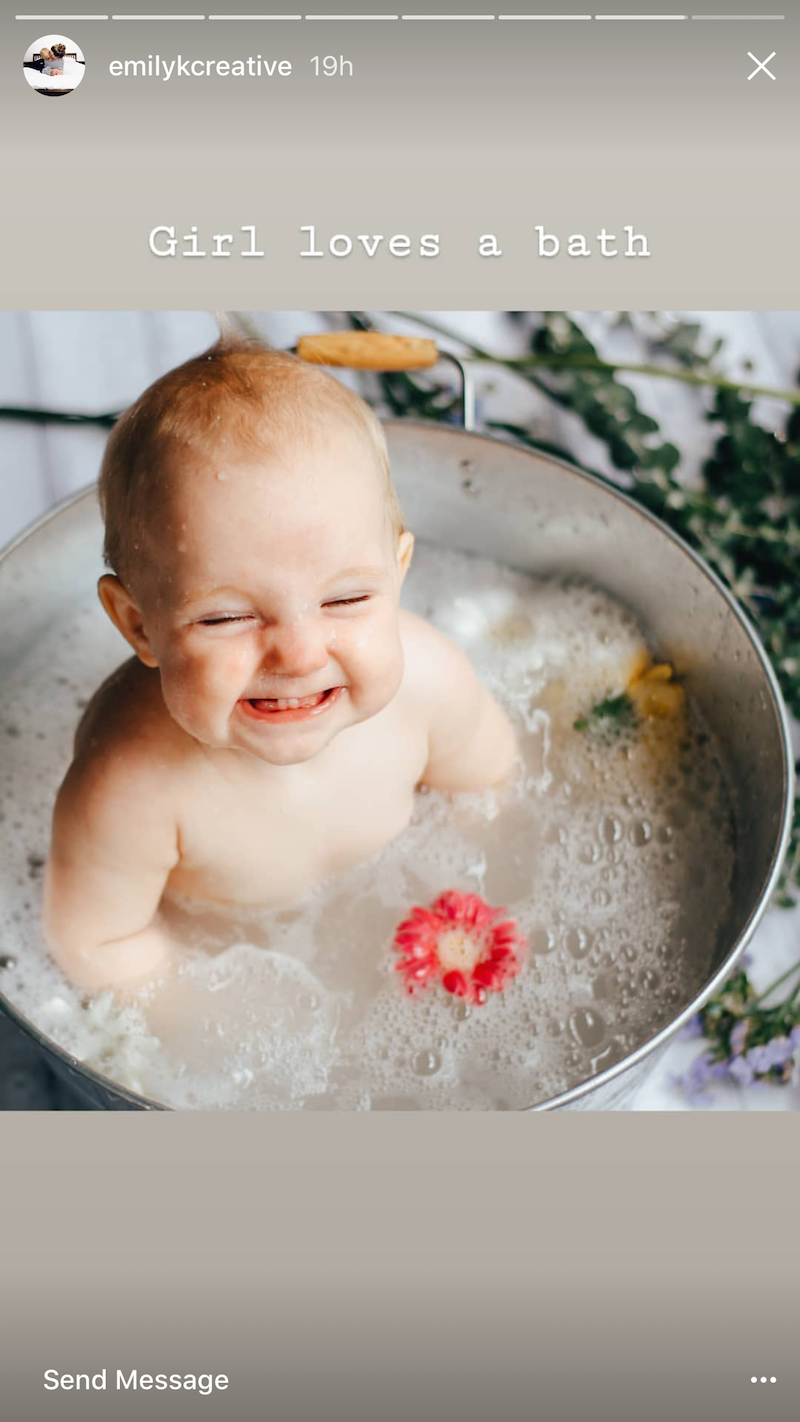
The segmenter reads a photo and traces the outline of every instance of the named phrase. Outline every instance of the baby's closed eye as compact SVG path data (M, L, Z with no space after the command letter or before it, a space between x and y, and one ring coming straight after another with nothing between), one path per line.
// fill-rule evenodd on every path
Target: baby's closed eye
M246 621L253 620L253 614L236 614L200 619L200 625L207 626L214 626Z
M225 614L215 615L198 619L198 625L205 626L218 626L233 623L240 623L257 620L255 614ZM347 598L334 599L322 604L323 608L350 606L367 603L371 597L370 593Z

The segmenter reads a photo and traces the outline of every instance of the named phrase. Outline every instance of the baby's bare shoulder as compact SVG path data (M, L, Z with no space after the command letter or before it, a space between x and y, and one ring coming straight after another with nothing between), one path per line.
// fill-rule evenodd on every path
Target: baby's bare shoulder
M399 616L405 663L405 681L409 690L417 692L427 701L437 701L451 693L456 694L465 681L474 681L474 671L466 654L433 625L404 609Z
M123 786L129 803L145 802L153 796L162 802L187 761L190 740L169 715L162 698L158 672L145 667L133 657L109 676L93 694L80 720L74 739L74 759L65 783L73 796L96 798L118 793Z
M47 882L50 905L60 904L59 914L76 912L74 898L77 886L93 884L92 893L124 899L126 885L143 877L158 886L157 900L167 876L179 858L182 760L179 744L167 724L168 714L152 680L140 663L125 663L97 689L86 708L76 733L74 758L59 789L54 807Z

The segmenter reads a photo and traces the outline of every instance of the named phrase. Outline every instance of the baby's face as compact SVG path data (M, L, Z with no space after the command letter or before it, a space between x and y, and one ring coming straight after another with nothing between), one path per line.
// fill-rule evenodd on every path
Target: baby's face
M398 623L399 588L414 544L409 534L397 539L390 526L385 480L369 441L346 428L336 428L312 445L299 443L273 455L218 457L174 471L163 525L154 551L161 568L141 600L144 625L169 712L188 733L205 745L241 749L264 761L281 766L306 761L320 753L339 732L382 711L398 691L404 670Z

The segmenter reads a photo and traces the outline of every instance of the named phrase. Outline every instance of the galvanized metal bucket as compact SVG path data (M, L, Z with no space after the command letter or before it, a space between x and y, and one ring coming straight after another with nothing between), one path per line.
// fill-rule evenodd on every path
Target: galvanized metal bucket
M667 1026L616 1065L558 1097L530 1106L535 1110L570 1108L607 1109L627 1105L670 1039L724 980L758 924L773 890L789 835L793 798L793 774L788 722L776 679L754 631L724 586L693 552L656 519L615 489L567 464L525 448L463 430L395 420L385 425L393 472L409 528L422 530L429 542L490 557L536 576L575 576L592 582L629 608L646 628L660 655L678 665L682 681L719 742L736 798L737 866L728 925L701 990L685 997ZM0 560L0 685L35 641L91 593L101 567L102 528L93 487L56 509L8 548ZM92 1105L104 1109L163 1109L163 1104L137 1096L75 1060L45 1036L0 993L0 1004L38 1043L50 1062ZM709 962L700 922L693 950L698 962Z

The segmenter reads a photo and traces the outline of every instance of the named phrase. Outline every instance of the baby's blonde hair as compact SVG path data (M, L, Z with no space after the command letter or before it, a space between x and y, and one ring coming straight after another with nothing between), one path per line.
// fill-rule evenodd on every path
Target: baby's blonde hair
M269 349L257 341L224 335L212 348L166 374L149 387L119 419L108 440L99 477L99 497L105 523L104 562L129 589L146 542L148 526L161 503L170 459L189 451L205 459L224 438L227 450L274 451L284 440L311 437L328 427L332 418L338 419L368 439L384 478L393 530L398 537L403 530L402 514L391 477L385 438L379 419L362 399L326 372L287 353Z

